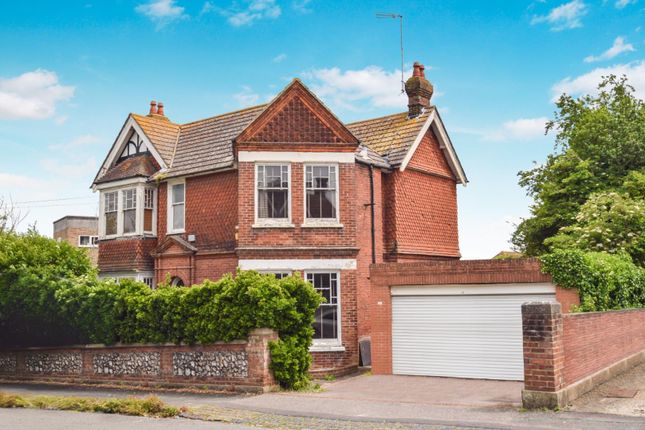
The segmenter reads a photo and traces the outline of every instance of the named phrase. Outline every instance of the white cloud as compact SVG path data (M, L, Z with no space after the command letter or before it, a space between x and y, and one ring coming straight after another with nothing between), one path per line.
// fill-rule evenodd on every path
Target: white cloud
M284 61L287 57L288 56L284 53L282 53L274 57L272 61L276 63L278 63Z
M237 102L240 106L245 107L254 105L258 104L260 98L259 94L254 92L250 86L243 86L241 91L233 95L233 97Z
M240 9L235 5L221 13L228 17L228 23L236 27L251 25L258 20L267 19L274 19L280 16L282 12L280 6L276 4L275 0L247 0L245 3L246 8Z
M173 21L188 18L184 13L185 8L175 4L175 0L153 0L148 3L141 4L135 7L135 11L147 17L157 24L158 29Z
M567 29L582 27L581 17L587 14L587 5L581 0L572 0L553 9L546 15L534 16L531 21L532 25L543 23L549 23L551 31L561 31Z
M611 47L598 56L589 56L584 59L584 62L594 62L606 60L611 59L622 53L627 52L631 52L635 50L631 43L625 44L623 37L616 37Z
M492 129L483 129L457 128L453 129L454 132L468 134L478 136L485 141L493 141L498 142L512 140L518 140L525 141L532 140L543 137L545 132L545 125L549 118L543 117L535 118L522 118L514 120L510 120L505 122L499 127Z
M43 180L22 175L7 173L0 172L0 183L1 189L23 188L34 189L39 189L48 186L48 182Z
M11 78L0 78L0 119L43 119L51 117L55 114L57 103L71 99L74 95L75 87L61 85L55 72L39 69Z
M210 12L215 9L215 6L210 1L206 1L203 5L201 10L199 16L201 16Z
M638 1L636 0L617 0L615 3L615 7L618 9L622 9L630 4L634 4Z
M313 12L311 11L313 10L308 7L311 2L311 0L294 0L292 3L292 8L297 12L303 14L307 14Z
M596 94L598 85L601 81L603 76L614 75L618 76L627 75L629 84L635 88L635 95L641 99L645 99L645 60L624 64L620 64L608 67L601 68L597 68L587 73L574 78L568 77L553 85L552 90L552 100L556 101L563 92L572 96L577 96L587 94Z
M337 67L322 69L316 69L303 73L303 77L309 81L314 92L327 102L338 107L354 111L363 110L360 104L378 108L389 107L405 108L407 101L407 97L401 93L401 70L396 70L389 72L377 66L368 66L363 69L342 71ZM404 76L409 76L411 72L409 70Z

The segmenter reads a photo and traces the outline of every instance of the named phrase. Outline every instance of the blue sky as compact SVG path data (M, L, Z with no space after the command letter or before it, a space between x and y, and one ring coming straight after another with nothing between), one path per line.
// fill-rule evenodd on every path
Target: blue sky
M517 183L517 172L543 160L553 148L553 137L543 135L543 123L554 113L553 98L563 91L575 95L593 91L602 74L626 73L640 96L645 98L645 0L500 1L423 1L223 0L161 0L71 1L2 2L0 17L0 195L10 199L27 216L22 226L35 222L42 233L52 234L51 222L66 214L95 215L98 199L88 190L94 175L129 112L146 113L150 99L163 101L170 119L184 123L271 99L292 77L300 77L346 122L406 110L406 97L400 95L400 66L398 21L375 18L377 11L403 14L406 76L413 61L422 62L435 89L434 98L471 182L459 191L460 242L464 258L487 258L510 246L507 242L514 223L527 214L530 201Z

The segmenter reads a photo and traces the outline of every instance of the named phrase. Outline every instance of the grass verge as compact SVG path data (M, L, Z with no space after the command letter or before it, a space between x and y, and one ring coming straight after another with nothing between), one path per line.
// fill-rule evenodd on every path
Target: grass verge
M182 411L163 402L156 396L149 396L145 398L136 398L132 397L104 399L80 397L38 396L24 396L5 393L0 392L0 408L27 408L89 412L94 412L152 417L173 417L179 415Z

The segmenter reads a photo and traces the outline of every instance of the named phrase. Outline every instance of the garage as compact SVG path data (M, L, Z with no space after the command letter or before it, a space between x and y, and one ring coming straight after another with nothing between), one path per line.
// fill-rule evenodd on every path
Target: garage
M395 286L391 287L392 325L392 373L402 375L418 375L483 379L523 380L523 358L521 304L533 301L555 301L555 285L548 283L519 284L426 285L422 286Z

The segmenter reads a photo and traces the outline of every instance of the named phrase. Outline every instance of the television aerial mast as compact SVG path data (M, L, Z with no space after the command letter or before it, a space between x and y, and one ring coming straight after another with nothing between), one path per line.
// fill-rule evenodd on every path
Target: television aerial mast
M401 93L405 92L404 67L404 56L403 33L403 16L397 13L376 13L376 17L380 19L399 19L400 27L400 44L401 66L401 84L402 86Z

